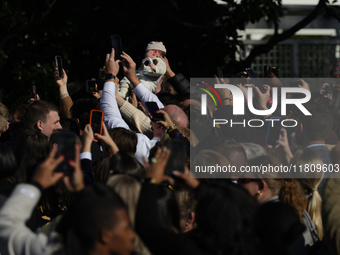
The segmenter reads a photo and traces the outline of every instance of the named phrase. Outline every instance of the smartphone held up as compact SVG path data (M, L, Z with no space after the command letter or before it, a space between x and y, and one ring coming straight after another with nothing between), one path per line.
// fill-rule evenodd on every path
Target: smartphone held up
M165 175L172 176L172 172L176 170L177 171L184 173L185 169L186 159L186 144L184 140L176 139L170 139L169 141L168 139L166 146L170 151L170 156L165 169Z
M103 111L99 110L91 110L90 115L90 124L93 131L93 134L97 134L95 133L102 135L103 131Z
M121 37L118 35L111 35L112 48L115 50L115 60L120 59L121 59L120 54L121 56L123 52L122 48Z
M96 92L97 90L96 85L96 81L94 80L86 80L86 91L89 92Z
M63 78L63 68L61 56L57 55L58 56L55 56L56 67L58 72L58 76L59 78Z
M152 121L164 121L164 117L163 114L159 113L156 112L160 109L159 108L156 102L150 101L149 102L145 102L145 105L148 111L151 115L152 117Z
M270 121L268 126L266 138L266 143L265 141L266 146L270 146L274 147L278 144L277 143L276 141L280 139L280 137L282 125L281 123L283 119L282 117L273 117L275 116L268 118L273 121Z
M72 166L69 163L70 160L73 161L75 160L75 151L76 137L74 133L72 132L68 132L62 131L57 134L56 144L58 145L58 149L56 155L57 159L60 155L64 155L64 159L56 169L55 172L61 172L65 174L66 175L70 175L72 174L74 170Z
M32 85L32 94L31 92L30 98L36 99L35 98L37 94L36 91L36 86L34 85Z
M264 89L264 88L262 84L254 72L251 68L247 68L246 71L248 75L251 79L254 85L260 89L260 91L262 91L263 93Z
M264 77L268 77L268 74L271 73L275 75L276 77L280 77L279 76L280 69L278 67L274 67L266 65L264 67Z

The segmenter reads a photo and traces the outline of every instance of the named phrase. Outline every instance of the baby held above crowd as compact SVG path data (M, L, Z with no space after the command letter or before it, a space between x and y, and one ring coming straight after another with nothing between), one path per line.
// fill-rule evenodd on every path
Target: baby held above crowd
M159 57L164 57L166 53L166 49L162 42L158 42L152 41L147 46L145 56L140 67L136 72L136 74L140 81L152 92L154 92L156 88L161 82L164 75L166 71L166 65L164 61ZM128 100L129 96L129 88L132 89L134 88L128 79L125 76L120 82L119 95L123 97L124 99Z

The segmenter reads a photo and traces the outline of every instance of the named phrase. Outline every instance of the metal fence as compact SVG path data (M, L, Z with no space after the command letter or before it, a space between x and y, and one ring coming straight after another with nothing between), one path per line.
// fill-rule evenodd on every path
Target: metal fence
M329 77L330 71L335 62L340 56L340 40L336 39L323 40L309 39L300 40L302 39L292 40L287 40L275 46L269 53L258 56L251 66L257 74L263 73L263 65L275 66L280 68L280 77L325 77ZM257 45L265 43L262 41L253 41L248 40L244 41L245 49L241 54L242 59L249 55L251 49Z

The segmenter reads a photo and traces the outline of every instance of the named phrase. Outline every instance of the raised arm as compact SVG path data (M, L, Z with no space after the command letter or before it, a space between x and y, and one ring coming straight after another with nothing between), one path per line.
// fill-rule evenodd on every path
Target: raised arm
M56 160L55 155L58 147L54 146L49 156L38 168L33 179L33 184L18 184L10 196L3 205L0 211L0 244L1 254L46 254L47 252L49 238L43 234L36 234L27 227L26 228L25 223L29 218L33 210L36 206L41 196L41 191L54 185L58 180L65 175L62 173L53 173L54 169L64 160L61 156Z
M159 222L159 207L157 200L162 192L163 187L157 186L162 182L166 181L173 186L174 180L170 177L163 174L170 155L170 151L166 149L162 150L158 149L154 158L154 162L149 163L145 162L147 170L146 175L148 181L145 181L142 185L142 187L137 208L135 220L136 231L142 239L145 244L153 254L162 254L166 255L179 254L198 254L196 255L204 254L190 237L182 234L178 234L171 230L163 227ZM193 178L191 180L189 172L189 178L183 178L183 175L176 173L179 178L183 179L185 184L191 183L186 187L192 186L192 190L198 187L198 180Z
M175 74L170 67L168 59L164 56L165 57L159 57L165 62L166 66L166 71L165 76L167 80L172 86L177 93L181 100L189 99L189 98L193 99L200 100L200 96L198 92L196 91L194 87L190 86L190 83L181 73Z
M122 100L124 101L120 106L120 111L125 120L130 124L136 127L138 131L152 138L153 136L153 132L151 128L150 118L146 116L143 112L135 107L130 103L128 101Z
M114 78L109 78L111 79L106 79L103 90L102 96L100 100L101 109L103 110L104 114L104 122L108 129L119 127L123 127L124 128L129 129L128 125L126 124L121 115L118 106L116 99L116 86L114 82ZM114 49L112 49L112 52L106 56L105 69L106 77L111 74L116 76L119 70L119 64L120 60L114 60Z
M60 111L61 115L67 118L71 118L71 115L70 110L73 104L73 102L70 96L69 95L67 88L67 80L68 78L66 73L64 69L62 70L63 72L63 77L61 78L59 77L57 67L55 70L54 77L59 89L60 95Z
M155 94L150 91L143 83L141 83L137 85L133 91L140 100L142 103L145 109L147 110L146 105L145 107L145 102L152 101L157 103L159 109L161 109L165 107Z
M129 79L134 88L133 92L136 94L136 95L141 101L144 107L145 107L145 102L152 101L156 102L159 108L160 109L164 108L164 106L160 101L157 96L153 93L142 83L140 81L136 75L135 68L136 70L136 65L132 58L127 54L124 52L121 56L123 60L122 63L125 76Z
M102 97L100 102L102 110L104 111L104 122L108 129L118 127L122 127L128 129L130 128L122 118L119 110L116 98L116 86L114 83L114 78L105 81ZM139 162L143 163L142 158L143 156L147 157L149 155L149 151L154 145L155 141L152 143L149 138L142 134L138 133L137 135L138 139L137 148L135 155ZM106 60L105 71L107 74L111 74L116 75L119 70L119 60L115 61L114 58L114 51L113 48L111 54L107 54ZM125 61L125 65L123 61L123 64L125 76L129 72L131 78L131 82L135 87L139 80L135 75L132 77L130 73L135 73L135 64L129 56L130 59L129 62ZM124 53L126 55L121 55L121 57L128 55Z

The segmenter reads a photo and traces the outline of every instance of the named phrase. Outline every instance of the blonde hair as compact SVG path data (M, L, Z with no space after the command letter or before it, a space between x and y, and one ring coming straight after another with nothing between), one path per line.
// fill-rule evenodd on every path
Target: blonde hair
M211 150L202 150L196 155L193 164L196 165L208 166L218 163L216 164L223 165L228 165L229 163L229 161L221 154L215 151Z
M195 212L196 206L196 202L192 196L191 197L189 191L185 190L180 190L175 193L179 208L180 212L180 219L182 219L187 220L188 218L189 213L194 212ZM196 223L194 223L194 227L196 227Z
M203 150L196 154L194 159L191 165L194 166L199 166L206 167L218 164L218 165L222 166L226 166L230 165L229 161L221 154L215 151L211 150ZM225 174L223 172L219 173L217 172L213 174L209 174L208 171L206 174L198 176L201 178L205 177L208 179L213 177L216 178L225 178Z
M132 225L134 228L135 220L135 216L139 198L141 187L141 183L135 178L131 176L124 174L117 174L112 176L108 179L107 184L110 187L120 196L127 208L128 214ZM137 234L134 241L134 245L139 253L146 254L151 254L145 246Z
M253 143L247 142L243 143L240 143L244 149L246 154L246 157L247 161L248 161L259 156L263 156L268 155L267 151L261 145Z
M135 215L138 201L139 199L139 195L141 188L141 183L135 178L128 175L122 174L117 174L112 176L108 179L107 184L109 187L113 188L116 193L121 197L128 209L128 214L130 218L132 226L133 225L134 226Z
M4 117L0 116L0 136L8 123L6 119Z
M0 116L1 116L8 120L9 118L9 112L7 108L4 104L0 103Z
M303 172L305 178L300 178L298 180L302 187L305 195L309 195L307 206L306 210L309 214L316 227L320 240L322 240L324 233L323 228L321 211L322 209L322 200L320 195L317 189L323 178L324 174L323 172L314 172L308 171L310 172ZM315 166L319 164L323 165L322 159L313 151L309 149L302 150L298 150L294 156L291 160L291 164L296 165L304 165L306 164L311 165L315 165Z
M294 179L288 178L284 178L277 173L269 171L264 174L255 173L256 178L265 181L268 187L271 191L273 195L279 195L279 200L293 207L299 216L300 220L303 220L303 191L299 182ZM248 164L252 166L268 165L275 166L279 166L281 165L280 161L276 158L271 156L260 156L249 161Z
M0 136L2 132L5 128L8 123L9 116L9 112L7 108L4 104L0 103Z

